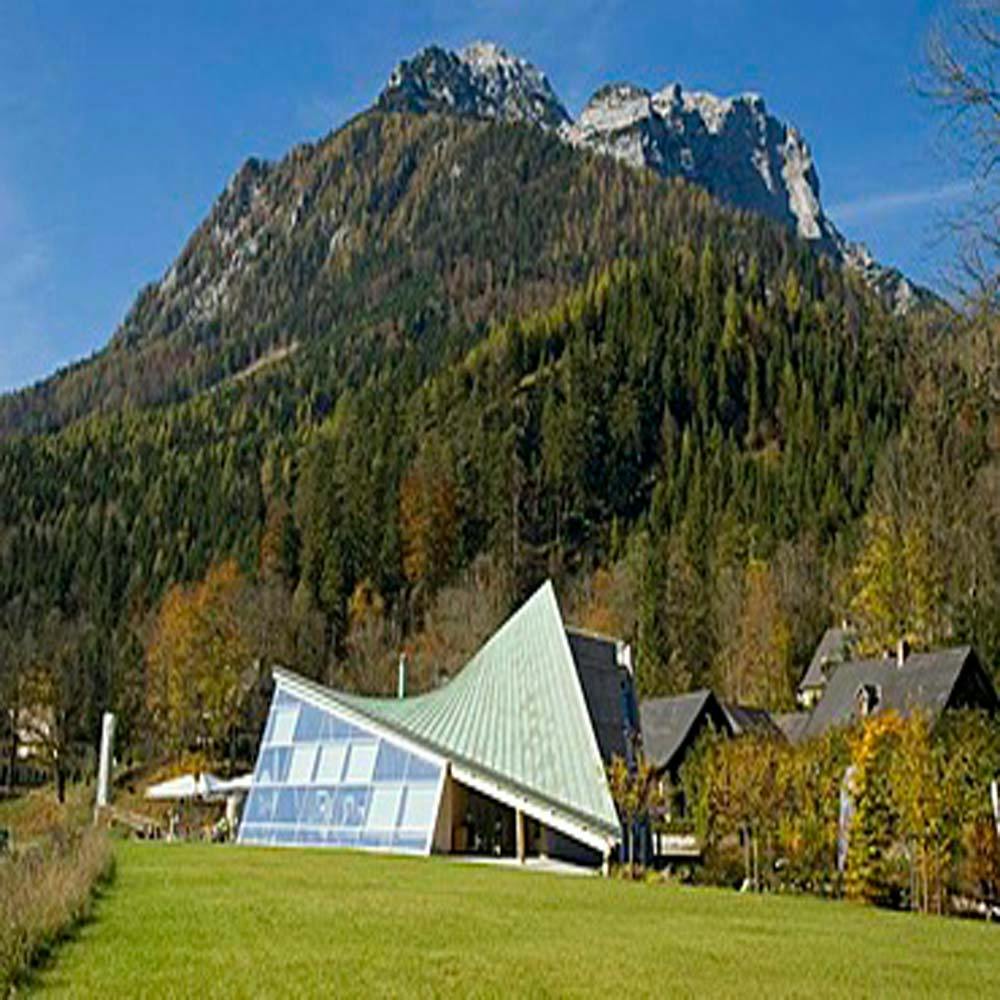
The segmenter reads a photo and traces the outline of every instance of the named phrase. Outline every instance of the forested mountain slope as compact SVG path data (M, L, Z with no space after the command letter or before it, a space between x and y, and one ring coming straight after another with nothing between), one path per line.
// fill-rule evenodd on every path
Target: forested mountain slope
M85 415L177 401L236 374L277 348L323 342L336 357L337 386L351 383L404 350L426 365L474 343L491 317L538 307L586 278L593 268L622 255L635 255L704 224L725 227L729 219L709 207L707 196L569 149L552 136L529 126L498 126L466 118L368 112L318 144L299 147L277 166L250 160L239 171L165 277L142 293L105 351L33 388L0 399L0 435L57 428Z
M372 109L317 143L300 145L276 165L250 159L239 169L166 275L144 289L105 349L34 386L0 398L0 436L58 428L88 414L174 402L322 337L339 353L344 381L373 369L403 341L421 340L423 358L438 358L444 344L460 349L475 341L486 318L540 306L616 256L650 252L662 237L685 231L685 211L650 201L650 172L695 183L737 209L755 211L789 225L809 244L859 273L896 312L934 304L936 299L843 238L822 211L818 177L807 146L795 128L774 118L755 94L725 99L672 86L655 95L629 84L601 88L574 123L540 70L491 43L477 43L457 53L432 46L399 64ZM601 161L607 155L637 168L632 180ZM597 151L598 159L573 154L565 145ZM489 129L496 121L520 126L516 132Z
M544 575L556 576L583 621L605 625L636 642L642 689L665 692L712 681L760 705L788 703L795 664L830 616L851 603L848 582L876 472L930 396L939 401L949 429L961 411L961 491L994 459L994 415L959 373L944 397L928 391L914 369L913 349L932 320L893 316L861 280L775 222L723 207L700 189L570 147L533 126L376 110L273 167L251 163L241 170L167 276L143 294L105 352L37 389L4 400L0 468L0 687L24 699L23 679L42 673L44 697L56 701L69 738L93 737L102 708L118 709L127 741L147 736L160 637L192 596L175 585L209 576L208 613L210 666L279 662L348 686L383 688L400 644L420 642L444 612L491 588L489 615L501 615ZM956 608L947 626L996 656L982 584L974 608ZM458 654L441 644L418 648L413 675L428 684ZM948 551L949 539L935 528L929 553ZM229 618L213 609L234 586ZM958 576L946 582L949 595L969 590Z

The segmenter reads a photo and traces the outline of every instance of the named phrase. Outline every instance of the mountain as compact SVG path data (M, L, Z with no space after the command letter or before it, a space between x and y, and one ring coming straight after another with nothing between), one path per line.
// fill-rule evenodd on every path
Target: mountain
M648 167L664 177L680 177L703 187L727 204L766 215L790 227L801 237L858 272L893 310L901 312L937 301L933 293L911 282L899 270L877 263L865 246L848 241L822 210L819 179L808 144L798 130L769 113L761 95L747 94L725 98L706 92L687 91L674 82L655 93L630 83L607 84L594 93L575 122L571 119L541 71L492 43L478 43L455 54L433 46L397 66L378 102L379 107L423 113L438 112L530 123L553 129L569 144L608 155L635 167Z
M236 376L282 362L319 338L336 344L342 378L356 378L419 331L425 360L442 338L467 342L490 316L536 304L559 287L565 289L614 253L640 254L677 233L679 213L661 234L655 230L620 240L619 225L635 226L604 199L596 168L577 158L587 152L696 184L728 204L777 221L803 240L859 272L890 308L901 312L929 296L846 241L822 211L817 173L799 132L770 115L759 97L720 99L673 85L656 94L623 83L600 89L574 123L542 72L494 44L479 42L456 53L433 46L398 64L373 109L319 142L303 144L273 165L251 158L236 172L206 218L162 278L144 289L105 349L33 387L0 398L0 436L57 428L89 414L173 403ZM582 222L562 214L567 195L559 185L582 171L590 177L590 205L574 202L572 212L612 217L606 231L581 239ZM538 135L502 141L482 126L492 121Z
M841 601L830 581L847 579L875 479L933 387L922 366L938 371L924 336L936 316L900 316L835 254L804 145L765 120L763 146L775 193L745 171L733 184L759 200L756 212L738 208L709 193L709 159L698 167L703 183L636 166L580 141L540 74L496 48L411 59L375 107L272 164L250 158L233 176L174 262L140 294L105 349L34 387L0 401L0 714L9 680L44 663L66 666L75 685L48 685L70 738L91 741L107 707L118 712L123 740L134 747L150 733L144 646L158 617L193 598L184 585L216 570L247 587L243 654L368 691L386 687L401 646L413 641L415 672L428 679L459 655L477 626L550 575L597 610L579 623L635 639L642 689L668 691L708 684L747 637L780 626L785 674ZM997 439L995 414L952 372L940 410L958 415L960 454L981 463ZM953 639L975 641L999 664L1000 648L977 623L998 621L990 591L956 574L947 585L957 607L973 593L980 604L959 616ZM702 137L698 155L721 156L709 127L764 114L759 104L721 109L675 90L677 113ZM921 491L930 467L960 483L965 529L998 507L967 492L979 469L932 456L917 463ZM943 544L923 561L961 569ZM975 525L963 537L989 537Z
M728 233L768 228L763 219L738 221L733 212L714 209L705 193L573 149L548 130L459 115L414 114L373 109L317 143L303 144L274 164L250 159L233 175L208 215L161 278L143 289L111 340L99 353L22 392L0 397L0 436L57 429L89 415L169 405L253 372L279 367L312 368L326 400L401 358L425 371L475 343L495 319L548 304L620 255L640 257L677 238L700 239L709 227L721 243ZM788 253L773 236L757 240L777 255Z
M830 250L836 246L835 232L821 209L818 179L809 149L799 133L767 112L763 99L755 94L725 99L704 92L687 92L675 83L654 94L629 84L603 86L588 102L577 121L563 131L569 143L606 153L634 166L649 166L663 176L680 176L707 189L722 201L769 216L791 227L802 237Z
M434 46L428 47L409 60L404 60L393 72L377 103L381 110L422 113L439 112L533 124L546 129L556 129L569 123L570 117L552 89L544 74L527 62L488 42L476 42L456 53Z

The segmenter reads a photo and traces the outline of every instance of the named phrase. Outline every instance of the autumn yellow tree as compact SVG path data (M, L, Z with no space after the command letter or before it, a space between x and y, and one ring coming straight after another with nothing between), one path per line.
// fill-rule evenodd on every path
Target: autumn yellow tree
M928 913L933 908L940 912L942 901L942 885L947 852L950 845L947 819L948 777L943 773L940 751L933 739L931 719L921 712L914 712L900 725L897 750L890 762L890 776L900 824L900 832L906 843L911 872L911 906Z
M725 696L733 701L772 708L782 708L790 705L792 696L790 673L792 638L790 625L780 603L770 567L764 561L753 559L745 570L739 619L718 657L716 673Z
M854 593L850 608L860 627L863 649L873 653L894 646L899 639L906 638L912 645L926 647L939 640L944 632L943 609L945 583L939 560L935 552L929 525L916 517L904 520L875 508L866 516L863 545L852 574Z
M245 608L246 584L232 559L211 568L203 581L192 586L176 585L167 592L155 621L147 650L147 706L161 747L174 754L196 748L218 758L239 716L246 679L254 666L242 625Z
M453 565L458 529L457 491L443 447L433 442L423 449L411 465L401 483L399 506L404 575L411 584L420 584L432 590L444 583Z
M845 772L850 762L850 748L847 731L835 726L822 735L800 743L792 751L782 755L778 781L784 792L784 806L779 821L779 840L781 852L787 863L785 875L796 888L823 893L838 891L837 854L840 812L840 795Z
M620 755L615 755L607 771L610 790L626 832L626 848L630 874L634 877L636 870L636 848L635 837L637 825L645 826L664 809L665 799L661 778L650 760L640 753L632 768Z
M885 904L891 901L895 888L891 852L896 841L899 816L891 778L891 762L898 751L903 722L897 713L890 711L866 718L851 742L852 767L850 787L854 810L849 832L845 886L848 897L864 902Z

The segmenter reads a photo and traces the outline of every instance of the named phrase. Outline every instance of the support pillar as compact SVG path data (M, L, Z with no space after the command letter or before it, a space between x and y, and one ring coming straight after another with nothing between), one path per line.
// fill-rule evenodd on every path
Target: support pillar
M115 719L114 713L104 712L102 718L102 724L94 818L96 824L101 810L105 808L110 804L111 790L111 777Z
M519 808L515 813L516 851L518 863L524 864L526 855L526 842L525 819L524 814Z

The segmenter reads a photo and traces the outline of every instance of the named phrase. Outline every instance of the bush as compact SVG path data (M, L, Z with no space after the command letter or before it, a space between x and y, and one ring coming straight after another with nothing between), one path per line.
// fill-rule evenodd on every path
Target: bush
M757 888L841 895L880 905L942 913L949 909L949 896L992 906L1000 897L1000 843L990 805L989 783L1000 770L1000 726L995 718L977 712L951 711L936 723L917 712L902 717L892 712L880 713L857 724L790 747L752 736L729 740L710 734L703 736L681 770L681 784L703 849L703 863L695 876L698 881L724 885L749 884ZM847 782L852 806L847 833L846 870L842 864L842 792Z
M75 926L89 915L96 889L112 877L114 862L107 833L88 827L81 830L61 827L44 842L0 863L0 996L8 996L32 965L45 956Z

